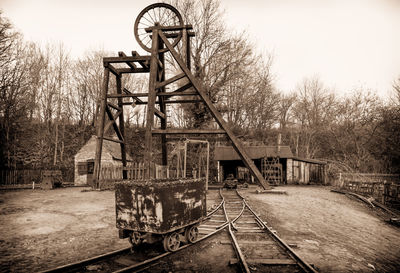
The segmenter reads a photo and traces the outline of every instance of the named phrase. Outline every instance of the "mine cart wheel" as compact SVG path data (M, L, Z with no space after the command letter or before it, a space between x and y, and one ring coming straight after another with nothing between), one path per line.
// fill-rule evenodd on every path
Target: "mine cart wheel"
M167 251L173 252L179 249L180 243L180 237L178 233L176 231L165 236L163 242L164 250Z
M176 8L168 4L164 3L157 3L151 5L147 7L141 11L136 19L134 26L134 31L135 37L140 46L146 51L151 52L152 42L151 36L153 34L146 32L145 28L153 27L156 23L164 27L183 27L183 20L181 15ZM182 29L178 30L162 30L166 34L172 34L172 37L167 37L169 41L173 47L178 44L182 36ZM165 48L160 50L160 52L165 52L169 50Z
M138 232L132 232L130 236L129 235L129 240L132 246L136 246L140 245L142 240L141 241L140 233Z
M187 227L185 230L185 236L186 240L190 243L194 243L197 240L199 231L198 232L198 228L195 224L194 226Z

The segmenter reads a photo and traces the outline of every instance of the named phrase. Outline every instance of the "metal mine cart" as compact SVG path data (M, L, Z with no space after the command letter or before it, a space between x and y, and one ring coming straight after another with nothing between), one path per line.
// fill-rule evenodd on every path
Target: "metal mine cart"
M119 230L120 239L129 237L130 241L133 246L139 245L142 242L152 243L162 240L165 251L176 251L179 247L182 240L191 243L196 242L198 235L198 225L206 216L206 186L205 179L186 179L178 180L151 180L119 182L115 183L116 203L116 225Z

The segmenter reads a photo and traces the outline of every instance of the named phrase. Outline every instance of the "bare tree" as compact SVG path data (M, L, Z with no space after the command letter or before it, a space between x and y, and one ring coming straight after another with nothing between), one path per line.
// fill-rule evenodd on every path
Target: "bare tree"
M398 78L396 79L398 80L395 80L392 86L393 86L394 96L393 100L396 105L400 106L400 77Z
M292 115L293 115L292 110L297 99L297 97L296 93L291 93L287 94L281 94L279 99L278 102L278 117L279 125L281 130L285 130L287 126L291 121Z
M318 152L317 138L318 138L320 132L324 130L333 120L335 114L336 100L334 94L327 88L323 84L318 78L314 77L315 78L306 78L298 85L297 90L298 98L293 109L294 120L297 124L301 151L301 154L306 157L314 157Z

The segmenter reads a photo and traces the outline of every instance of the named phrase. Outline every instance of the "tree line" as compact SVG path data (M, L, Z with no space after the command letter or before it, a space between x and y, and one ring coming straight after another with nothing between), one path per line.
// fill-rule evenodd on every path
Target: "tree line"
M393 82L393 97L385 102L371 91L364 88L354 90L341 97L316 77L305 78L294 90L277 90L271 70L273 63L272 56L258 53L253 45L249 43L245 33L234 33L225 27L223 20L223 12L218 2L209 0L197 1L188 0L171 3L181 11L186 23L192 23L196 35L192 41L192 73L204 83L208 95L240 138L246 141L274 145L278 134L282 134L283 144L290 145L294 154L301 157L324 159L355 171L400 173L400 78ZM117 55L101 50L86 52L81 58L73 59L62 44L41 46L24 40L5 16L0 12L0 131L1 143L0 168L73 168L73 156L94 132L103 78L102 57ZM175 105L169 109L170 126L190 128L216 126L203 103ZM144 121L144 107L135 106L125 111L126 129L130 141L141 143ZM123 86L134 92L147 93L147 76L129 76L124 79ZM169 68L175 70L179 68L167 57ZM141 156L137 148L130 148L131 154ZM116 86L111 82L110 87Z

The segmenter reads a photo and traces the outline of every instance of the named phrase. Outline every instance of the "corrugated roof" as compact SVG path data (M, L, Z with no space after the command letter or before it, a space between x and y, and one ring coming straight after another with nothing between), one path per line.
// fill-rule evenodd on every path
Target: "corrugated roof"
M249 155L251 159L258 159L266 157L275 157L279 156L281 158L292 158L293 156L289 146L281 146L278 153L278 146L245 146L245 152ZM237 153L232 146L216 146L214 154L214 159L219 161L226 160L239 160L241 159Z

